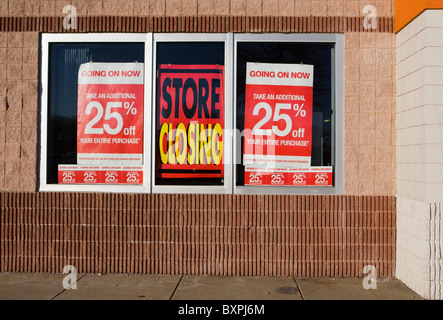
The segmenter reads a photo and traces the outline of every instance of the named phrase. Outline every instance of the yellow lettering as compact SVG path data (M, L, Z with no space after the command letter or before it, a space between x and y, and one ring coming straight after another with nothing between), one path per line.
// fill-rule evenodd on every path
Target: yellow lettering
M168 132L169 130L168 139L168 159L170 164L176 164L175 151L174 139L175 137L175 130L172 129L172 125L170 122Z
M198 124L191 122L188 127L188 133L187 131L188 139L189 150L188 157L188 164L192 165L197 163L197 152L196 150L198 146L197 147L196 140L196 131Z
M163 147L164 143L165 135L167 139L168 133L168 125L167 123L163 123L161 126L160 131L159 143L160 159L163 164L167 164L168 162L168 156L167 152L165 152Z
M175 154L178 164L183 165L181 164L186 164L187 153L186 136L186 129L183 123L181 123L177 126L175 136Z
M163 123L160 128L159 139L159 150L161 163L166 164L192 165L203 164L210 164L221 165L223 156L223 141L222 137L223 133L222 126L217 123L213 126L212 124L200 124L196 122L190 122L187 128L184 123L179 123L174 129L172 123ZM164 149L167 145L167 150Z
M222 159L223 146L223 142L221 141L222 131L221 125L217 123L214 127L211 141L212 151L212 158L213 162L215 165L219 165L221 163Z

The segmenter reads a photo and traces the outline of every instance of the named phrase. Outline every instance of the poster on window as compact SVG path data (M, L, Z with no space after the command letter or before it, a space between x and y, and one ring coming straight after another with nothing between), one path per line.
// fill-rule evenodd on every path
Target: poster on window
M143 63L85 63L80 66L78 73L77 135L77 163L68 166L59 164L59 183L83 183L118 184L122 183L141 184L143 180L142 170L143 158L143 118L144 84Z
M313 89L314 69L313 65L292 64L247 63L245 103L245 121L243 160L245 167L245 185L316 185L314 176L320 174L316 168L311 168L313 101ZM327 168L323 177L326 177L329 173Z
M144 81L143 68L143 63L85 63L80 66L78 77L78 101L77 124L77 165L141 165L143 156L143 85Z
M163 178L222 178L224 173L223 156L224 104L224 66L216 65L168 65L159 65L158 73L157 112L157 143L155 147L157 154L157 176Z

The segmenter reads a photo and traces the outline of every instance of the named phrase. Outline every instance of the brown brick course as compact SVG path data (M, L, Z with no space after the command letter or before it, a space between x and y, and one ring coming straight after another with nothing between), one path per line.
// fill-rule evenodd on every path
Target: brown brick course
M63 27L63 17L0 17L0 32L119 32L313 32L332 33L355 32L371 33L376 32L393 33L393 19L389 17L379 17L377 30L365 30L363 24L363 18L357 17L335 17L313 16L308 17L280 16L199 16L192 17L178 16L136 16L109 16L78 16L78 28L66 30Z
M378 277L393 277L395 273L395 197L317 196L182 195L138 194L42 193L0 193L0 200L0 272L43 272L60 273L65 265L74 265L80 273L124 273L195 274L256 276L341 277L361 277L364 265L376 265ZM26 182L7 180L10 184Z

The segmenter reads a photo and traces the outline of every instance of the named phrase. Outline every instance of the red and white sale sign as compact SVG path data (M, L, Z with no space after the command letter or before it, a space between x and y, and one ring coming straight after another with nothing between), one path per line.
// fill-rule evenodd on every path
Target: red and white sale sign
M290 168L294 169L301 168L310 168L311 164L313 100L313 89L314 69L312 65L283 64L253 63L247 63L245 106L245 127L243 160L246 167L245 184L258 184L250 181L250 175L268 172L271 177L273 172L277 173L279 169ZM280 179L266 179L261 181L266 185L287 183L271 183Z
M63 184L143 184L143 116L144 84L143 63L87 63L80 66L78 74L77 146L77 164L58 166L58 183Z
M143 158L143 90L144 84L143 63L87 63L80 66L78 76L78 103L77 126L77 165L88 165L137 166L142 164Z
M143 184L143 166L124 166L120 167L84 165L59 165L58 170L58 182L61 184Z
M333 183L333 174L332 167L315 167L294 169L288 168L250 168L246 167L245 170L245 177L247 177L247 184L252 185L270 185L293 186L331 186Z

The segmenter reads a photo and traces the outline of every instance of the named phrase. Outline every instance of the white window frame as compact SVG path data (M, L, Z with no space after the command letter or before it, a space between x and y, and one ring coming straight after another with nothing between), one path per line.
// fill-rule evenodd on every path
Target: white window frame
M102 192L125 193L193 193L208 194L212 193L227 194L286 194L335 195L344 193L344 34L244 34L222 33L176 33L170 34L160 33L156 34L150 33L139 34L135 33L90 33L88 34L42 34L41 51L41 88L40 155L39 190L53 192ZM332 129L335 143L333 150L334 166L334 186L317 187L269 186L236 186L236 164L235 159L242 156L241 146L237 142L240 137L236 129L236 114L237 44L244 41L257 42L331 43L335 45L334 55L331 62L335 78L333 82L332 92L334 104L334 125ZM145 42L145 55L144 110L143 185L63 184L46 184L47 148L49 57L49 44L54 43L88 43L96 43L105 42L109 43L116 42ZM197 186L155 185L155 155L154 150L156 143L156 70L156 45L160 42L225 42L225 108L224 141L224 184L220 186Z
M335 75L331 92L334 105L333 116L334 114L334 124L331 131L335 142L332 152L332 156L334 159L334 186L324 186L320 187L312 186L238 186L235 184L237 171L237 166L234 166L234 178L233 176L234 185L233 194L282 194L289 195L293 194L302 195L306 194L313 195L332 195L343 194L344 190L344 118L343 110L344 110L343 100L344 94L344 34L321 34L317 33L305 34L278 34L235 34L234 39L234 76L233 80L235 108L234 115L234 128L236 128L237 100L237 88L236 84L237 74L237 44L240 42L282 42L305 43L329 43L334 44L334 54L331 60L332 71ZM238 161L242 155L239 133L235 129L233 157Z
M151 192L149 162L151 158L150 151L150 142L149 135L151 131L151 114L149 108L152 100L151 97L152 90L150 66L152 59L152 34L95 33L89 34L42 34L42 40L41 55L42 59L41 80L41 104L40 153L39 191L66 192L101 192L124 193L147 193ZM82 184L47 184L47 136L48 114L49 46L54 43L94 43L126 42L124 43L134 42L145 43L145 61L144 98L144 131L143 138L144 142L143 149L143 185L112 185L96 184L92 185Z
M222 186L187 186L165 185L155 185L155 152L152 152L151 158L152 164L152 189L153 193L197 193L206 194L221 193L230 194L233 192L232 177L233 168L232 167L232 140L231 129L233 126L233 114L232 81L232 49L233 37L232 33L217 34L199 33L178 33L174 34L154 34L153 41L153 68L152 73L153 79L156 79L156 64L157 43L162 42L225 42L225 107L225 116L223 144L224 178ZM153 92L152 109L153 114L152 119L152 145L154 149L156 145L156 135L155 131L156 125L156 89L154 84Z

